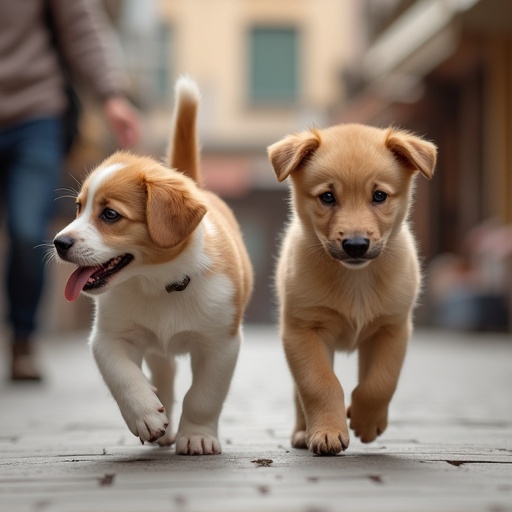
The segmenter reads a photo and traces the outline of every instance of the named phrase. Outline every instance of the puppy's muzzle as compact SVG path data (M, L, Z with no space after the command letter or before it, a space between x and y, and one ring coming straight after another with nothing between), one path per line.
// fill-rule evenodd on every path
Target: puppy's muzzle
M370 241L368 238L358 237L353 238L349 238L342 241L342 247L346 254L351 258L361 258L367 253L370 246Z
M371 247L370 239L363 237L354 237L352 238L346 238L340 241L338 240L331 240L326 246L326 248L331 257L349 266L363 266L367 264L372 260L378 257L382 248L382 243L377 242Z
M69 249L74 245L75 241L72 237L66 236L62 236L55 238L53 242L58 254L61 258L65 260L67 256Z

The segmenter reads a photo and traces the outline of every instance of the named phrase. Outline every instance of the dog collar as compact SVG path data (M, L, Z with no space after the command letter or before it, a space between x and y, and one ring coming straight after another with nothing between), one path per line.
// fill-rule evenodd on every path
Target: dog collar
M183 279L181 281L173 282L165 286L165 290L169 293L177 291L181 291L185 290L190 282L190 278L189 276L185 275Z

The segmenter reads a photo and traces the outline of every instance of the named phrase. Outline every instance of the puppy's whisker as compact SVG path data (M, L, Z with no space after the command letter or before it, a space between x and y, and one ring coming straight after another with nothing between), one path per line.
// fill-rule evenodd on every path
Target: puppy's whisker
M55 198L55 201L63 199L76 199L76 196L72 195L69 195L65 194L67 195L62 195Z
M68 193L72 193L78 195L78 189L76 189L72 187L61 187L57 189L56 188L56 192L60 192L63 191Z
M55 257L55 253L52 251L48 250L44 256L43 258L43 262L46 267L51 266L49 265L56 261Z
M70 176L75 182L79 190L81 188L82 184L79 179L78 180L75 176L74 177L71 173ZM77 194L78 196L78 193Z
M53 248L53 246L52 242L47 241L40 244L38 244L33 247L34 249L45 248Z
M59 194L55 199L55 200L65 198L71 199L75 199L78 195L78 191L72 188L64 187L66 188L60 188L55 191Z
M307 254L311 256L315 257L316 261L318 261L324 253L324 249L322 245L318 243L311 243L311 245L307 246L306 247Z
M55 258L55 253L53 243L49 242L45 242L34 247L34 249L40 248L44 248L43 263L45 266L49 266L50 262L51 264Z

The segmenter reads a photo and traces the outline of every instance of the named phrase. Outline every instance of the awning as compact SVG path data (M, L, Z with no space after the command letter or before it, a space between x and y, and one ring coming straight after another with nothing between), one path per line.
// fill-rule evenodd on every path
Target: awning
M461 33L460 15L476 6L481 0L422 0L411 7L394 22L375 42L367 51L363 57L359 71L361 78L367 85L361 93L353 98L343 107L339 117L342 122L356 121L363 122L370 122L391 103L415 103L421 96L423 91L422 78L448 59L456 51Z

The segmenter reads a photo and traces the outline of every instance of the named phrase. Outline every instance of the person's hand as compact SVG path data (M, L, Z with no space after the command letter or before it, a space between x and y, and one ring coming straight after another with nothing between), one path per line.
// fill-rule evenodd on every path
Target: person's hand
M138 114L132 105L123 96L110 96L104 103L104 110L108 124L114 135L119 146L123 148L128 148L133 146L138 142L140 135L140 122Z

